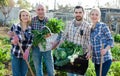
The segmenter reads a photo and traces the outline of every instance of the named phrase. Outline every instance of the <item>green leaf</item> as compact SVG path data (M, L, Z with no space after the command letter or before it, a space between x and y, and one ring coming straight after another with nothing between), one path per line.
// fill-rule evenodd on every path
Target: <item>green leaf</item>
M49 19L48 23L46 25L51 31L53 33L60 33L61 31L62 29L63 31L64 24L62 20L59 20L55 18L50 18L52 19Z

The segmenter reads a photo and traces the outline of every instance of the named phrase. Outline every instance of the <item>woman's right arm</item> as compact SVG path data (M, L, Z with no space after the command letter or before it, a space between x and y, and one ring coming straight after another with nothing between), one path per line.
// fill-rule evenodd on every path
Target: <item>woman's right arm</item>
M14 23L12 26L12 28L11 26L9 33L8 31L8 35L10 39L11 44L17 45L17 44L19 40L18 36L16 35L14 31L15 27Z

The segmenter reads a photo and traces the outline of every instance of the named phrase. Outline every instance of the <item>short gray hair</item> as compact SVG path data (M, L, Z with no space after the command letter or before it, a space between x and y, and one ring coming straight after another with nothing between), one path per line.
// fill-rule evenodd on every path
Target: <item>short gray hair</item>
M35 8L37 9L39 7L43 7L45 11L46 9L45 5L41 4L38 4L38 6L37 4Z

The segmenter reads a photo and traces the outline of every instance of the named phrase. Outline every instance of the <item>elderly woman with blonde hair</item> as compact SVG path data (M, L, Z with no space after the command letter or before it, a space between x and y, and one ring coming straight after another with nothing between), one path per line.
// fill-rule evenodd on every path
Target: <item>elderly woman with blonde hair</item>
M94 64L96 73L96 76L100 76L98 75L101 74L101 76L106 76L112 62L112 57L111 53L110 48L113 47L113 42L114 42L110 31L106 24L102 22L100 22L101 13L99 8L93 8L90 12L91 25L92 25L91 33L90 38L92 49L92 60ZM100 65L102 65L102 67L101 70L102 70L100 73Z

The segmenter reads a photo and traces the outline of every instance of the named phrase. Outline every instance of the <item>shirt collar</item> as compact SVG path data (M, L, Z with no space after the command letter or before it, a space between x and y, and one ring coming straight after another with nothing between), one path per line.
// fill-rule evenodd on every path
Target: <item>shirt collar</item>
M73 24L76 28L77 27L76 23L76 19L73 19ZM83 18L80 22L80 26L84 20Z

